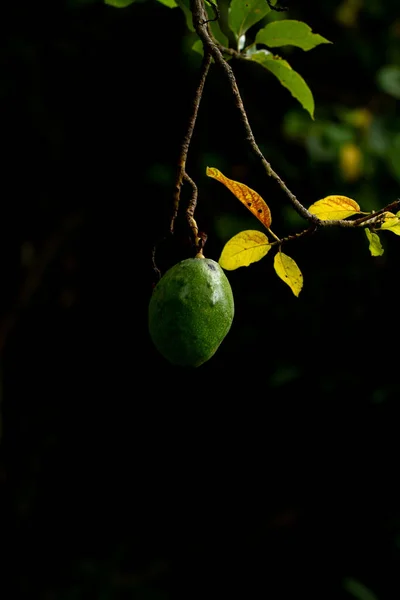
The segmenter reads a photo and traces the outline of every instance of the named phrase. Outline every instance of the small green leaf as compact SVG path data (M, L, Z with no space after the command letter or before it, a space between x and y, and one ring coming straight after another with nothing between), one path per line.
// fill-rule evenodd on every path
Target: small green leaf
M170 8L173 8L178 6L178 4L174 1L176 0L158 0L158 2L159 2Z
M400 221L399 219L395 217L395 218L385 222L381 227L380 229L383 230L391 231L392 232L396 235L400 235Z
M370 229L366 228L364 230L369 241L369 249L372 256L379 256L383 255L384 251L384 250L381 244L379 236L375 233L370 231Z
M190 0L176 0L176 1L178 5L182 10L185 16L186 22L186 24L189 30L193 32L195 31L193 24L192 15L190 8Z
M135 2L135 0L104 0L105 4L115 7L120 8L124 8Z
M309 26L303 22L295 20L282 20L269 23L256 34L255 43L261 43L271 47L290 45L296 46L306 51L310 50L320 44L332 43L318 34L314 34Z
M201 40L199 39L197 40L196 40L192 46L192 49L193 51L202 55L204 54L203 49L203 44Z
M266 1L267 0L232 0L229 10L228 19L228 23L237 40L251 27L263 18L263 17L271 11Z
M294 71L286 61L264 50L260 50L251 55L251 60L257 62L267 69L278 78L281 84L288 89L294 98L298 100L304 109L308 111L312 119L314 118L314 101L312 93L305 81L298 73Z

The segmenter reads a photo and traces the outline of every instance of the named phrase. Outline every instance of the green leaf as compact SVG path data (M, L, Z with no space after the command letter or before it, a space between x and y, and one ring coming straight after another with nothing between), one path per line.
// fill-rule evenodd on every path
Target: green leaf
M390 231L396 235L400 235L400 221L399 219L395 217L394 219L391 219L387 221L381 226L380 230L385 230Z
M369 249L372 256L379 256L383 255L384 251L384 250L381 244L379 236L375 233L370 231L370 229L366 228L365 227L365 232L369 242Z
M203 49L203 45L201 40L199 39L197 39L192 46L192 49L193 51L202 55L204 54Z
M195 31L193 24L192 18L192 14L190 10L190 0L176 0L177 4L182 10L185 16L186 22L186 24L189 30L193 32Z
M174 0L159 0L157 1L163 4L168 7L173 8L178 6L177 2Z
M306 51L311 49L320 44L332 43L318 34L314 34L309 26L303 22L295 20L282 20L269 23L256 34L255 43L261 43L271 47L291 45L296 46Z
M400 67L396 65L386 65L379 70L377 74L377 82L381 89L385 92L394 97L398 99L400 98Z
M298 73L294 71L286 61L264 50L260 50L251 56L251 60L257 62L267 69L278 78L281 84L288 89L294 98L298 100L304 109L308 111L312 119L314 118L314 101L312 93L305 81Z
M219 43L225 47L229 47L229 41L226 35L222 31L218 22L219 21L210 21L210 25L212 33L214 37ZM215 16L211 7L207 6L207 12L210 19L214 18Z
M268 238L264 233L256 230L247 230L239 233L229 240L224 247L219 260L220 266L226 270L234 270L240 267L247 266L262 259L268 253L271 248Z
M105 4L115 7L120 8L124 8L136 1L134 0L104 0Z
M195 31L193 24L192 15L190 8L190 0L175 0L177 5L181 8L184 13L186 19L186 23L189 30L193 32ZM212 33L216 40L222 45L228 47L229 45L229 41L227 37L221 30L218 21L210 21L210 25ZM213 9L210 5L206 5L207 14L209 19L215 19L215 14ZM203 55L203 51L198 44L194 44L195 48L194 47L195 51L199 52Z
M263 18L267 14L271 11L266 1L267 0L232 0L229 10L228 19L228 23L237 40L251 27Z

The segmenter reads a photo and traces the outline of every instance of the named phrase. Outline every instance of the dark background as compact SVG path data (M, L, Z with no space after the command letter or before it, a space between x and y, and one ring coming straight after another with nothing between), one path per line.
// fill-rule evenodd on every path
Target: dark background
M2 196L0 214L2 433L0 479L5 555L2 582L10 585L3 598L163 600L170 597L319 598L382 600L400 597L400 538L397 337L399 241L392 233L382 234L385 255L372 259L363 231L327 230L286 247L304 273L304 288L297 300L273 272L271 256L252 266L227 273L235 296L235 318L231 331L213 359L195 371L170 367L153 347L147 331L147 308L154 280L151 258L152 247L168 230L176 163L201 59L189 49L191 41L182 12L148 0L120 10L94 2L19 2L1 10L0 118ZM282 53L311 86L317 107L314 122L279 83L262 69L232 62L256 139L277 172L306 206L331 193L354 197L364 210L378 209L400 196L398 89L388 93L378 74L385 65L400 65L400 17L396 1L304 3L293 0L285 17L301 19L333 43L308 51L282 49ZM258 229L258 223L224 187L204 175L207 164L257 190L271 206L274 232L285 235L303 228L278 186L266 177L244 142L243 131L223 77L213 66L207 81L187 168L199 186L198 224L208 235L206 255L217 260L227 239L243 229ZM162 271L192 253L183 216L174 239L158 245L157 262ZM359 173L349 178L340 160L341 147L351 141L364 156ZM366 113L366 125L355 125L352 110Z

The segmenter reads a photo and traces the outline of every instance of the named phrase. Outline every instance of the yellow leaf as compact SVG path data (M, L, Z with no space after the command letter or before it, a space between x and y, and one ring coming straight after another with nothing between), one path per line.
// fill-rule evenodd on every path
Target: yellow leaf
M275 256L274 261L274 268L278 276L289 286L296 297L298 297L303 285L303 276L295 261L290 257L279 251Z
M380 228L380 229L384 230L388 230L391 231L397 235L400 235L400 220L399 216L395 215L394 214L390 212L386 212L385 214L384 212L385 219Z
M233 270L243 266L248 266L252 263L256 262L263 258L270 250L271 246L267 237L264 233L254 230L246 230L236 235L229 240L224 247L219 260L219 264L226 270Z
M388 219L390 220L384 222L380 229L384 229L385 230L390 231L397 235L400 235L400 220L396 217L393 219Z
M225 185L250 211L256 217L268 228L270 227L272 221L269 207L257 192L243 184L225 177L218 169L207 167L206 172L207 175L219 181Z
M379 236L376 233L372 232L367 228L365 228L365 232L367 237L369 241L369 249L372 256L381 256L384 252L384 250L381 244Z
M330 220L343 219L360 212L360 207L354 200L345 196L331 195L316 202L310 206L308 210L322 220Z

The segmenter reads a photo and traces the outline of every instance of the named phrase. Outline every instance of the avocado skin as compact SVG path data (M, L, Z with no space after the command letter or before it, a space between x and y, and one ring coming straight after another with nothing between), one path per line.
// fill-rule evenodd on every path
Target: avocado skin
M167 271L154 288L149 305L149 332L155 346L166 359L174 365L198 367L213 356L230 329L234 314L234 303L232 291L229 281L219 264L211 259L203 258L191 258L182 261Z

